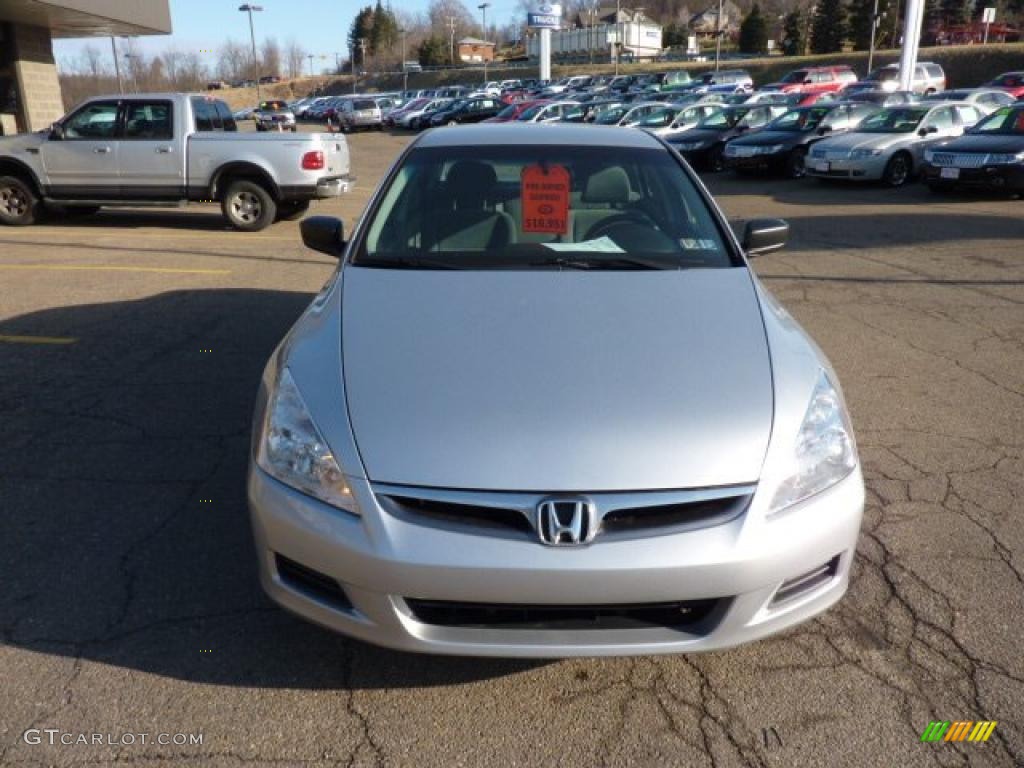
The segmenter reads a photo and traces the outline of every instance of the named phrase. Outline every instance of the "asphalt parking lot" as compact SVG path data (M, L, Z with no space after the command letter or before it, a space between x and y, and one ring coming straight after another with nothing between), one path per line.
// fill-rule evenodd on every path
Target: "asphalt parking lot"
M1024 201L982 197L936 198L920 185L894 190L723 176L708 183L732 220L781 215L793 226L788 250L756 260L756 271L830 356L844 384L865 469L869 501L851 590L838 608L798 630L743 648L699 656L535 662L419 657L370 647L313 627L272 606L257 585L244 491L251 408L260 372L272 348L335 268L332 260L302 248L296 223L280 223L257 235L228 231L214 206L167 212L102 212L91 218L0 231L0 649L0 765L135 765L558 766L1010 766L1024 764L1024 525ZM362 133L350 139L358 185L350 196L313 207L352 223L407 137ZM202 745L109 744L68 746L25 743L25 730L50 728L73 734L202 733ZM985 744L920 743L930 720L996 720L999 725Z

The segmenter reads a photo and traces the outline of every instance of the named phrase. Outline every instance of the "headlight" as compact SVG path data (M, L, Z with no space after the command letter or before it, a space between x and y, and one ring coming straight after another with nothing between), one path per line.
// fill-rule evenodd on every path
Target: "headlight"
M313 421L288 369L284 368L268 401L257 453L257 463L260 468L284 484L336 507L355 513L356 507L352 493L340 467Z
M778 145L768 145L757 148L756 152L759 154L774 154L782 151L784 147L780 144Z
M862 159L879 156L882 154L882 150L878 149L855 149L851 151L850 156L853 159Z
M989 154L987 160L986 164L998 165L1005 164L1009 164L1024 163L1024 152L1020 153L1014 154L1005 154L1001 153L993 154Z
M814 391L796 439L792 459L792 472L778 487L773 498L769 514L782 510L834 485L851 473L857 464L857 455L850 424L837 391L830 383L826 374L822 372Z

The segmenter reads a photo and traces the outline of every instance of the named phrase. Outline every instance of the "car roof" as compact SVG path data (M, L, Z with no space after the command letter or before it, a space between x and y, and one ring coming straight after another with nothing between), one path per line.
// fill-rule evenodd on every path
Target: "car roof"
M514 123L499 124L452 126L426 132L415 142L415 146L427 148L438 147L490 146L515 145L541 146L545 145L606 147L613 148L650 149L662 148L660 142L644 131L626 131L614 126L609 127L571 124L540 124L518 125Z

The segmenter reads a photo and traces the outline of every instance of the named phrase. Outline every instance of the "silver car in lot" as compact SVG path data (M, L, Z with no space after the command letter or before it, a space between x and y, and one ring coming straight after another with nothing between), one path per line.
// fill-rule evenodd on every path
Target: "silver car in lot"
M835 372L818 348L750 270L747 258L783 247L789 227L782 220L749 221L741 241L681 157L649 132L567 125L524 126L510 123L427 132L409 147L386 176L347 242L339 220L312 216L301 223L306 245L341 258L341 266L273 354L263 374L255 411L248 494L263 587L276 602L311 621L382 646L442 654L543 657L670 653L717 649L751 641L805 621L836 603L847 587L861 523L864 487L852 430Z
M880 180L890 186L901 186L919 172L926 149L936 142L958 136L980 119L984 114L977 106L962 102L938 102L885 108L863 120L855 130L820 142L813 147L805 164L805 171L808 176L859 181Z

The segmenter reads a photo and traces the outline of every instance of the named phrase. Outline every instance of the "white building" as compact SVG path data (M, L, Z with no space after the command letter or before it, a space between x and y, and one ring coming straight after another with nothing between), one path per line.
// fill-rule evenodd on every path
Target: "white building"
M657 56L662 51L662 27L654 22L646 20L613 24L606 23L570 29L553 30L551 34L551 51L554 58L563 58L589 55L591 51L602 56L614 57L614 45L621 32L623 44L622 54L624 58L647 59ZM537 58L539 54L539 39L535 35L527 38L527 53L530 58Z

